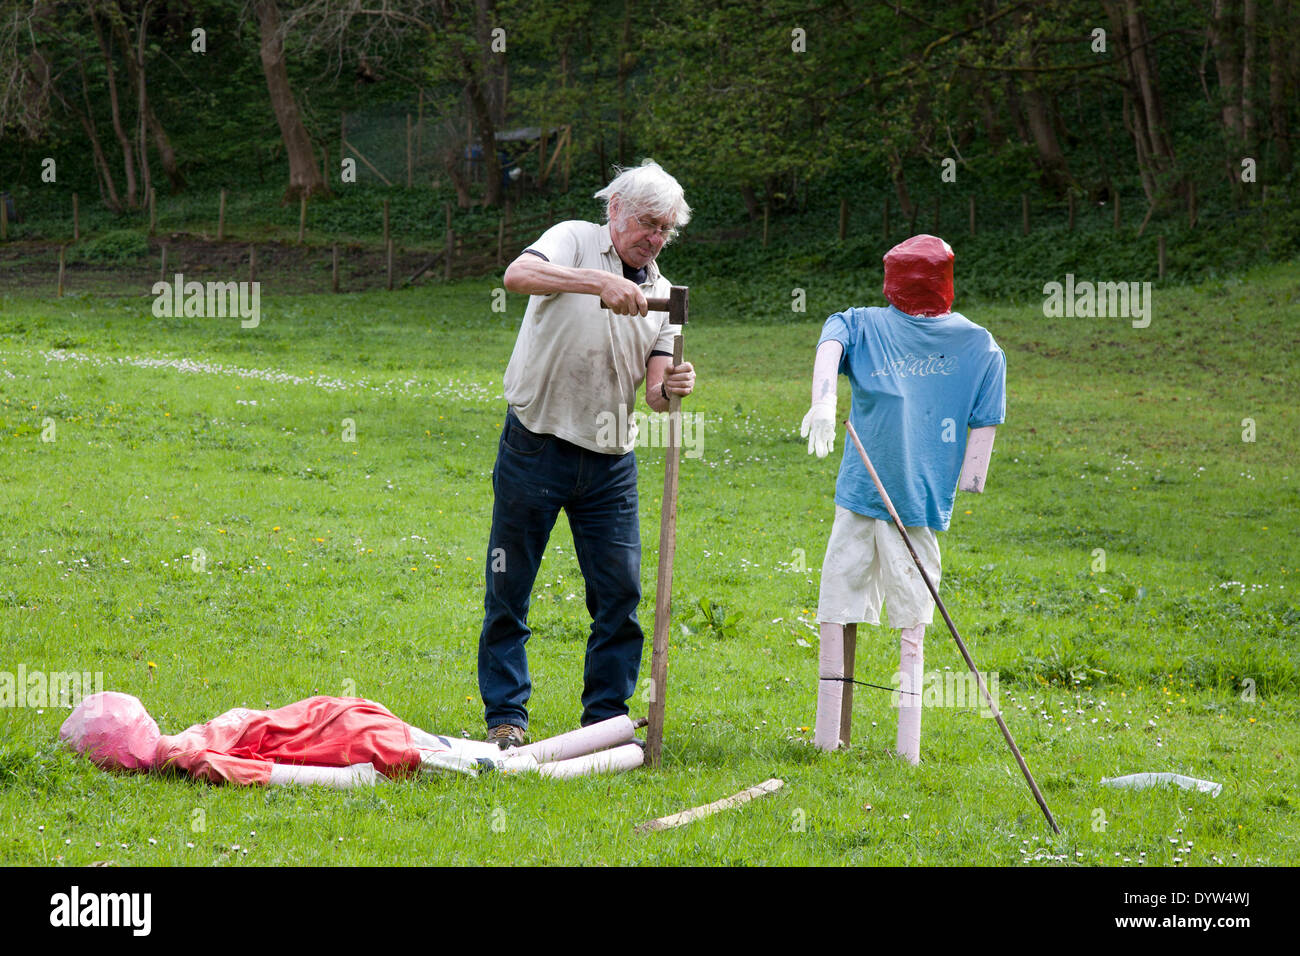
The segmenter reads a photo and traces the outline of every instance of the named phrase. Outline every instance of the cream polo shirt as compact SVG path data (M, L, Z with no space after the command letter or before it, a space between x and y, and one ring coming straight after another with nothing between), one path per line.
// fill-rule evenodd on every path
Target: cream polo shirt
M650 311L646 316L620 315L601 307L598 295L554 293L531 296L504 379L504 396L522 424L531 431L554 435L588 450L609 454L625 454L633 449L637 437L633 413L638 388L644 380L652 351L672 352L673 338L680 328L669 324L669 313ZM620 276L624 273L607 224L568 220L551 227L527 250L539 252L550 262L561 266L604 270ZM671 286L651 261L641 291L648 297L668 297Z

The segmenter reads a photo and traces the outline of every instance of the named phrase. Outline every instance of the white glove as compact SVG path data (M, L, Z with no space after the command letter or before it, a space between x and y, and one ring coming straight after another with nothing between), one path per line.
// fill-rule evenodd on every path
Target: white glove
M824 458L834 450L836 407L835 399L815 402L804 417L801 426L801 437L808 438L808 454L816 454L818 458Z

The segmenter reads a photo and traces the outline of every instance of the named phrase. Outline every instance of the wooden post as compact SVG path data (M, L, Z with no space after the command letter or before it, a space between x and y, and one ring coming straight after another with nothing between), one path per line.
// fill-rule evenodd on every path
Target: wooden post
M220 192L219 209L219 216L217 236L218 241L224 241L224 229L227 194L227 190L223 188Z
M250 284L255 281L256 273L255 245L250 245L249 250L249 280Z
M160 281L166 281L167 275L167 269L168 247L165 241L161 246Z
M62 298L64 287L65 263L65 246L60 244L59 253L57 287L57 297Z
M1067 230L1072 232L1075 224L1075 198L1073 190L1067 191L1068 213L1068 221Z
M1188 186L1188 219L1189 229L1194 229L1197 221L1197 210L1195 184L1189 181Z
M412 123L409 111L406 115L406 148L407 170L407 187L411 188L413 184L413 176Z
M383 201L382 215L383 233L383 241L386 247L390 239L390 200L386 198Z
M1113 198L1113 226L1114 230L1119 230L1121 221L1121 205L1120 194L1114 191Z
M301 244L304 242L307 207L307 197L304 192L300 197L300 217L298 235L298 243Z
M850 743L851 736L853 694L853 685L851 681L844 681L843 686L839 740L846 745ZM844 624L842 630L844 676L851 678L854 672L856 647L856 623Z
M971 236L976 235L976 201L973 195L969 199L969 232Z
M762 248L766 248L768 244L769 210L769 207L765 202L763 210Z
M848 218L848 202L847 197L842 197L840 204L838 238L841 243L846 239Z
M887 195L884 202L882 221L883 225L883 236L885 240L888 240L890 233L890 201Z
M78 194L74 192L72 196L73 222L73 237L74 241L79 241L79 203Z
M388 291L393 291L394 259L394 246L393 242L390 238L386 243L387 259L387 287Z
M1027 193L1022 193L1021 197L1022 213L1022 231L1023 235L1028 236L1030 232L1029 199Z
M157 228L156 190L156 189L150 186L149 195L150 219L150 235L156 234Z
M339 262L338 245L336 241L332 247L332 282L331 284L332 292L339 293Z
M1160 235L1157 240L1158 254L1158 279L1164 279L1166 271L1166 243L1164 235Z

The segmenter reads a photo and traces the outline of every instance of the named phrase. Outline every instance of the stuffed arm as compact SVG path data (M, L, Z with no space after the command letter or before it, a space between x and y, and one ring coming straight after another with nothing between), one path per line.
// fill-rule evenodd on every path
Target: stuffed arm
M966 450L958 486L960 490L981 493L984 488L997 426L986 426L973 429L969 433Z
M833 451L836 428L837 376L844 349L839 341L829 340L822 343L817 350L814 368L812 391L812 404L801 424L801 437L809 438L808 452L822 458Z

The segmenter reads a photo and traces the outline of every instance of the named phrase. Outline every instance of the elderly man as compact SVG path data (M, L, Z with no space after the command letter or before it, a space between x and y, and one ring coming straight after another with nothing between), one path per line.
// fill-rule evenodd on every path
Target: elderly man
M480 637L477 668L489 739L503 748L524 744L531 688L525 646L531 631L526 623L531 593L548 538L561 509L566 512L586 590L586 606L593 619L586 649L581 722L584 726L628 712L626 702L635 690L644 637L635 612L641 596L635 424L612 431L609 422L630 423L638 389L644 380L646 404L654 411L667 411L670 396L691 394L696 376L690 363L671 366L673 329L666 313L647 313L647 297L667 297L671 284L659 272L654 259L691 215L679 183L649 159L640 166L626 169L595 196L606 203L606 223L567 221L553 226L506 268L505 288L531 296L503 382L508 408L493 472L494 504L486 567L485 618Z

